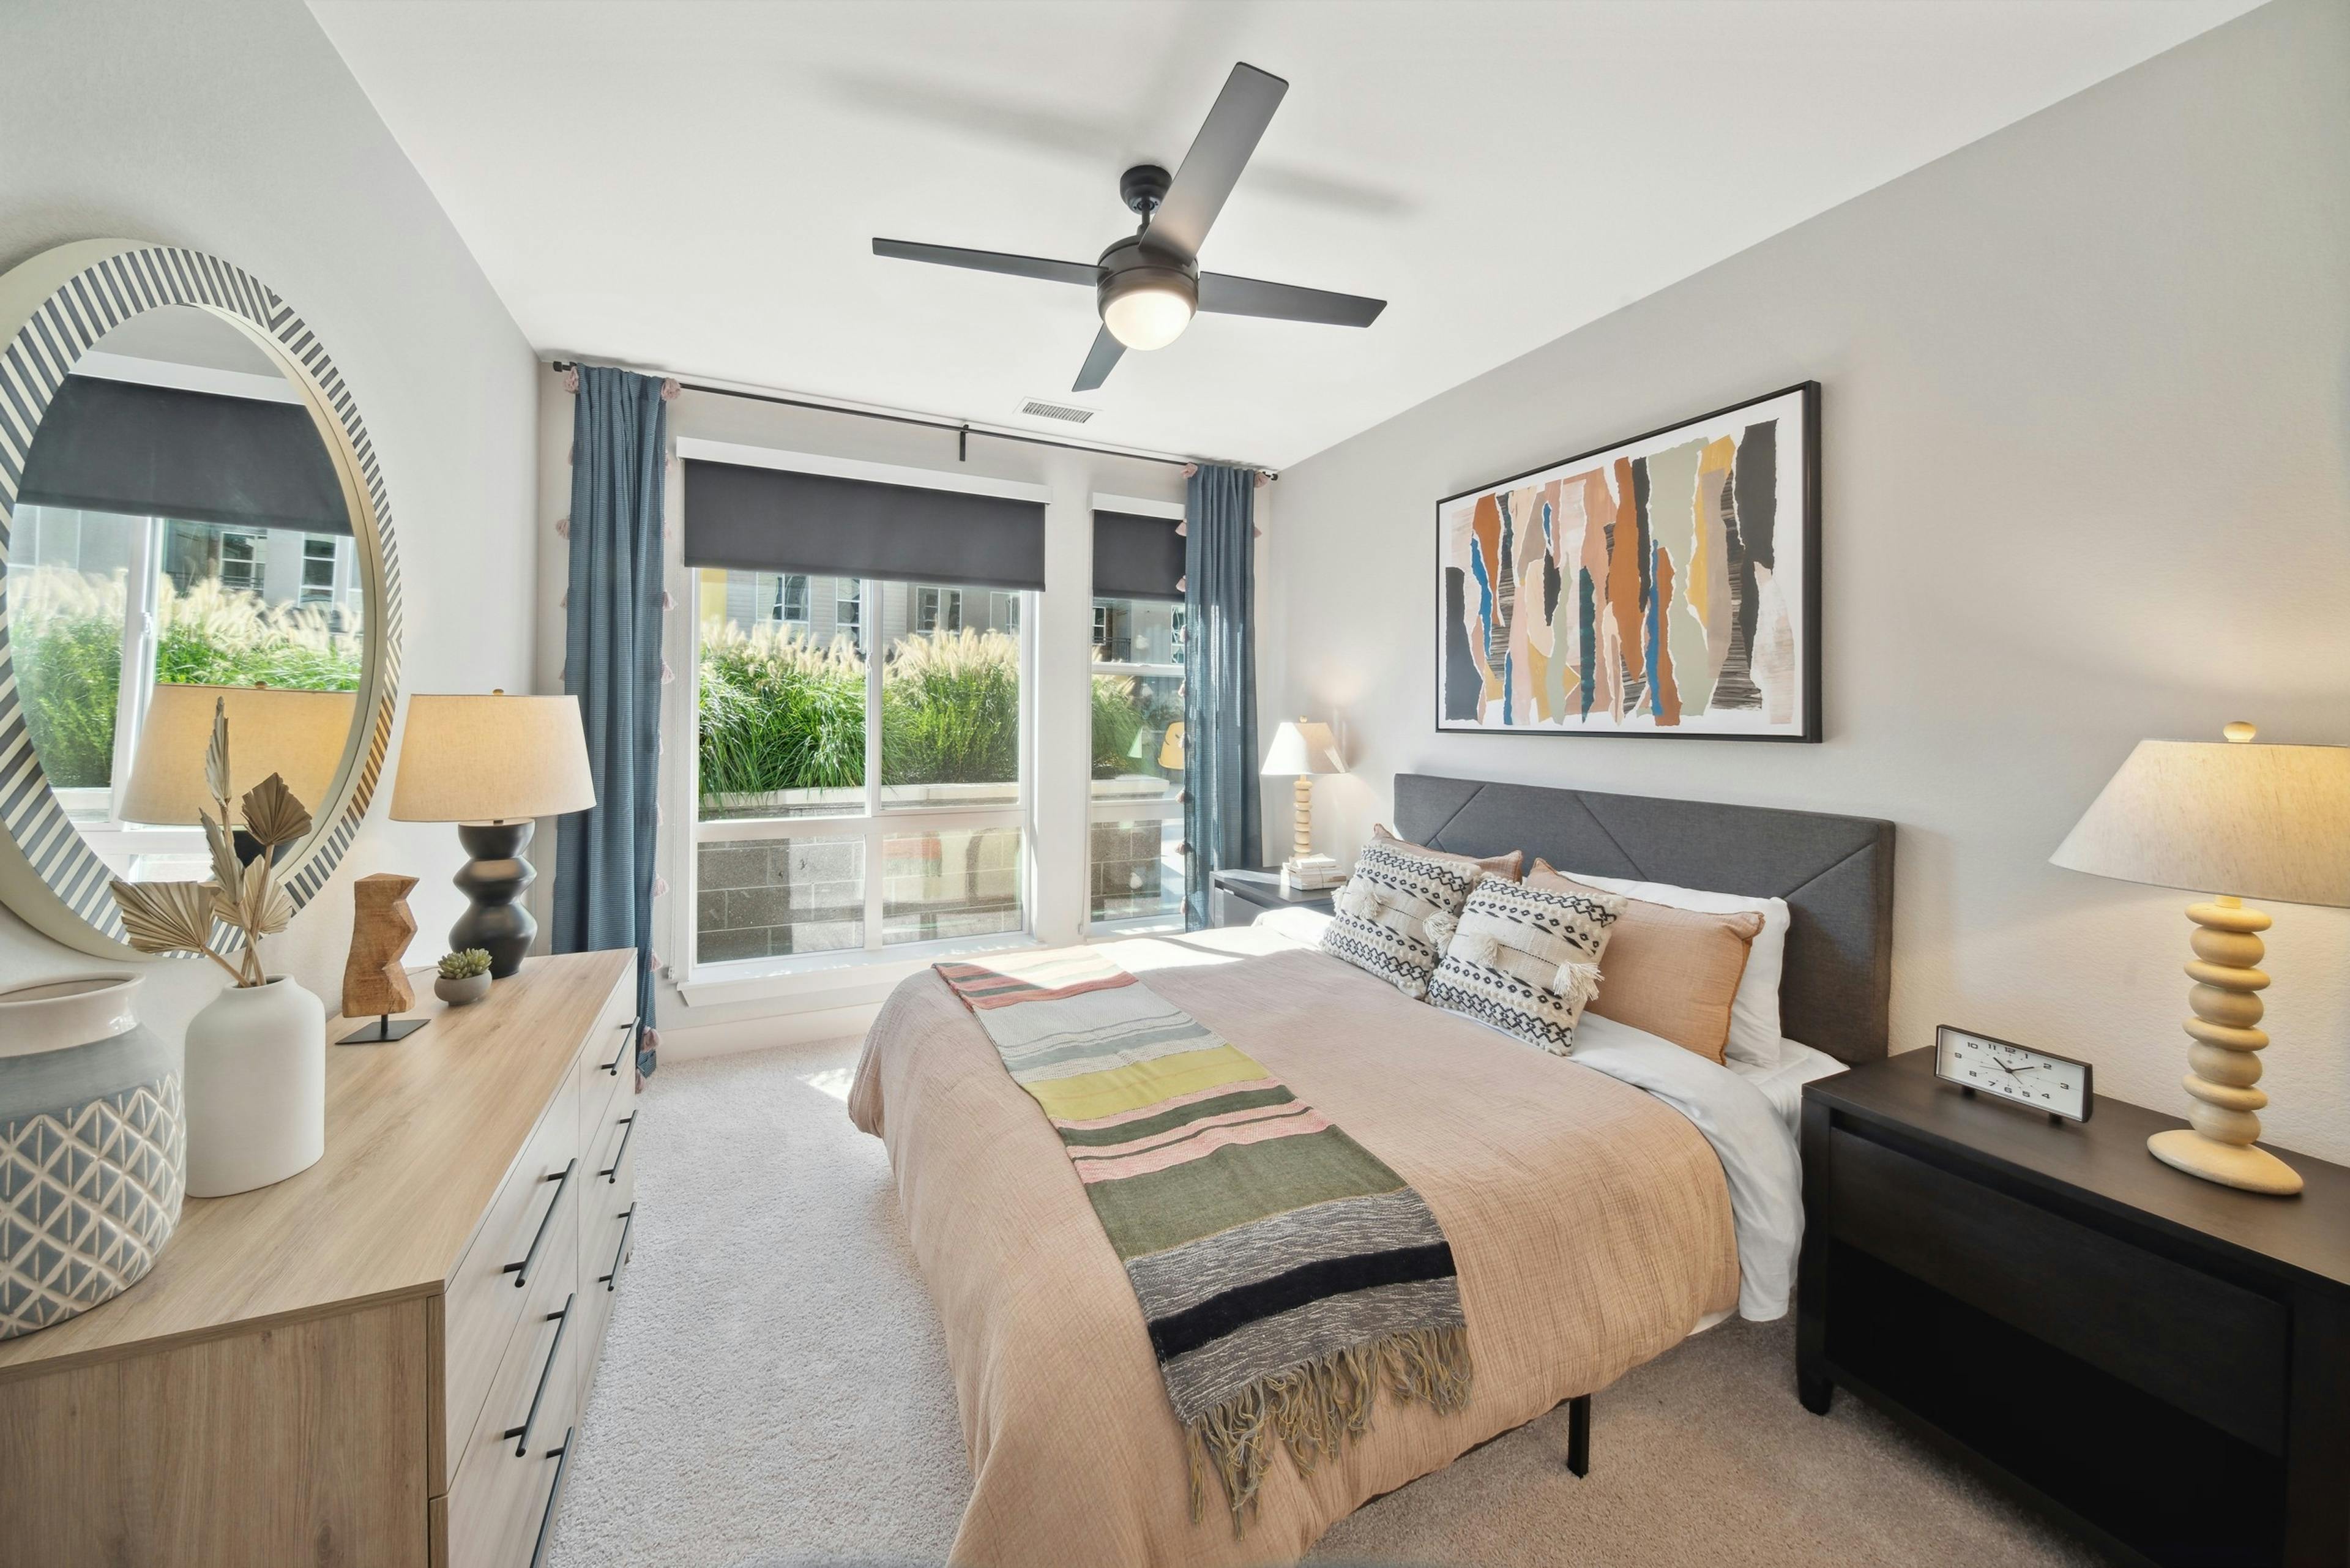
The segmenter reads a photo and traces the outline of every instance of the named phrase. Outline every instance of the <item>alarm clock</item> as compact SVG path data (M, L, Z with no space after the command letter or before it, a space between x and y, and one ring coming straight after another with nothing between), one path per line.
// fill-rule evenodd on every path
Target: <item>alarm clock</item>
M2091 1064L1942 1024L1936 1032L1934 1070L1937 1076L1958 1086L1970 1096L1983 1095L2046 1113L2052 1120L2087 1121L2093 1109Z

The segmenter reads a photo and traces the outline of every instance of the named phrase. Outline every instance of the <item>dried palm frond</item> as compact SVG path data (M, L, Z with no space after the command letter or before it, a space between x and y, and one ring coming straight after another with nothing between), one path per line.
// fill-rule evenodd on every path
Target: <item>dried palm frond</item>
M225 817L230 794L230 774L228 729L224 708L224 699L216 698L214 719L205 761L207 789Z
M286 785L280 775L274 773L244 794L242 804L245 831L268 852L302 837L309 832L313 823L312 815Z
M214 904L210 884L192 882L135 883L116 879L110 883L130 944L140 951L156 954L205 951Z
M290 899L276 883L266 854L256 857L245 867L237 904L238 915L234 922L244 931L250 946L263 937L284 931L294 914Z

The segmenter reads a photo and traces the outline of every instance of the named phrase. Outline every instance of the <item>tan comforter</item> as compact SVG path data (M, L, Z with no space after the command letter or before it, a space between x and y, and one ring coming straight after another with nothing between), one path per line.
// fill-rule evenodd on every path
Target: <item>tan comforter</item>
M951 1554L955 1563L1019 1566L1291 1562L1350 1511L1661 1352L1739 1296L1731 1215L1721 1164L1690 1121L1644 1092L1415 1002L1361 971L1260 929L1118 943L1112 955L1165 997L1241 1047L1412 1183L1441 1222L1455 1255L1475 1361L1475 1393L1466 1410L1445 1417L1381 1395L1367 1438L1305 1479L1277 1453L1246 1536L1237 1542L1217 1501L1196 1525L1189 1516L1184 1447L1134 1296L1057 1140L970 1014L931 971L910 979L889 998L868 1038L848 1103L856 1125L886 1139L911 1242L942 1318L975 1486Z

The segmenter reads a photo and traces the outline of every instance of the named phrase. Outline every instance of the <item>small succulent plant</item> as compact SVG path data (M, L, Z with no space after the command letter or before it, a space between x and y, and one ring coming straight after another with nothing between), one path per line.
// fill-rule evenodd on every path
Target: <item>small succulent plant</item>
M438 961L438 973L442 979L463 980L488 973L491 964L491 957L484 950L470 949L446 954Z

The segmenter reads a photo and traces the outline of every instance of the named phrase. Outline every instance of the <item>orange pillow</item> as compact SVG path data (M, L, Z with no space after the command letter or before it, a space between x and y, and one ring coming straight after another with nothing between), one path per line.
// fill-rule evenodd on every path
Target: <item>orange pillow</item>
M1383 825L1374 824L1374 841L1390 843L1423 855L1441 859L1471 863L1478 867L1483 874L1513 882L1520 881L1523 857L1522 851L1513 850L1504 855L1484 857L1471 857L1423 846L1401 839Z
M1720 1064L1724 1059L1733 1000L1763 917L1757 912L1708 913L1678 909L1626 897L1624 911L1612 928L1601 962L1600 987L1586 1010L1674 1043ZM1532 888L1606 897L1605 891L1574 880L1538 859L1524 882Z

